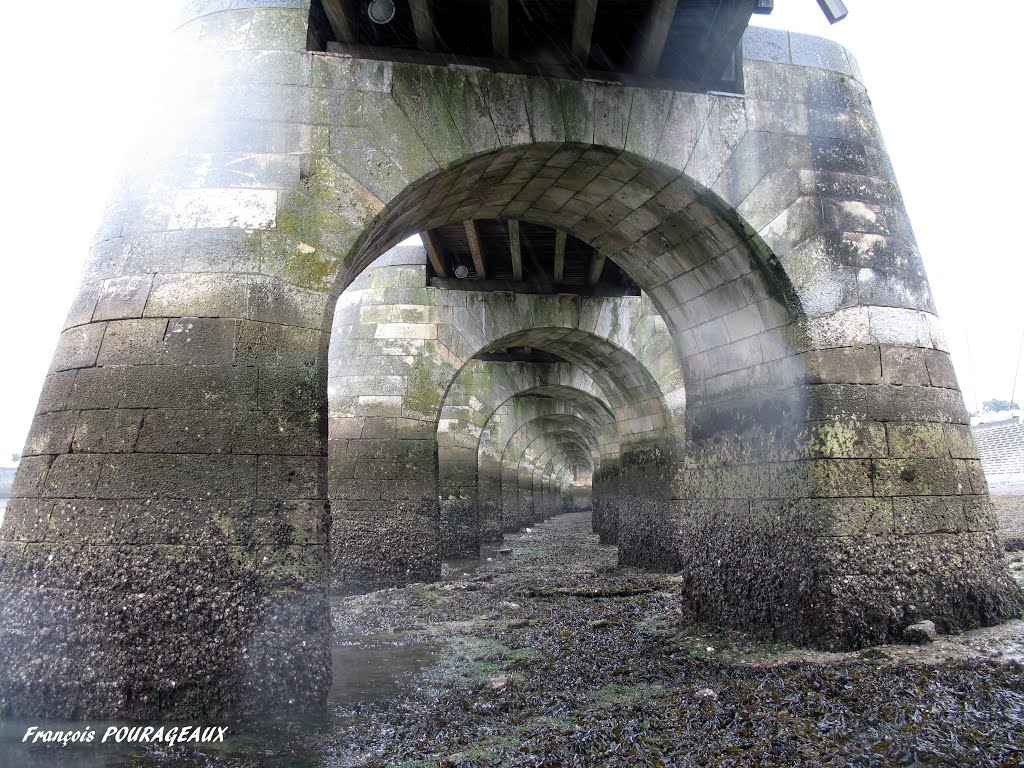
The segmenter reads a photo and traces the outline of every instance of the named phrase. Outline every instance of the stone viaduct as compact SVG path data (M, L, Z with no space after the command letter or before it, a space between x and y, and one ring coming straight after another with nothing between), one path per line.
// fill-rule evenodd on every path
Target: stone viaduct
M654 16L632 74L613 56L598 68L615 28L594 1L565 2L570 50L584 55L576 72L512 66L518 39L508 3L491 2L491 51L467 64L441 44L444 3L397 3L416 44L361 45L368 21L354 22L334 0L192 0L181 19L167 117L110 202L54 356L0 534L0 711L24 715L166 718L322 707L330 679L328 595L438 579L442 556L475 554L482 543L565 507L591 505L601 539L618 544L621 563L682 574L681 602L694 616L800 644L841 650L894 640L910 622L930 617L946 630L995 623L1021 613L1021 594L1006 572L978 457L907 216L856 64L845 50L828 41L772 30L744 29L755 2L736 2L740 22L707 32L707 73L668 55L693 3L636 3ZM511 272L498 277L485 233L493 231ZM568 264L586 259L572 291ZM419 232L426 248L397 244Z

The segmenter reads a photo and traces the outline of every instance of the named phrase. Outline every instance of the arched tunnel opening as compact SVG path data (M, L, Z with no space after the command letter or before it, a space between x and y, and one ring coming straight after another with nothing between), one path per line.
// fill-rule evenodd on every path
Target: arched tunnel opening
M328 379L328 494L332 504L330 589L339 593L438 578L442 558L473 556L486 544L565 504L552 499L566 494L571 467L585 466L591 479L588 501L601 542L618 544L621 563L668 571L681 567L679 541L698 535L697 559L717 557L705 516L691 514L696 501L720 493L714 476L728 473L734 482L730 497L748 505L768 490L747 477L746 466L775 460L778 475L803 469L780 464L783 445L796 439L801 393L792 385L800 367L790 327L801 313L778 263L729 209L677 171L623 151L559 144L536 144L481 155L411 185L383 212L359 244L334 316ZM742 515L730 521L736 536L747 536ZM424 247L394 246L417 233ZM695 425L701 441L687 440Z
M429 246L409 244L395 247L366 268L339 299L329 357L329 491L332 502L332 612L336 628L332 696L340 702L359 681L352 671L373 665L400 670L432 657L432 646L416 638L401 646L381 645L348 631L362 619L345 595L377 589L382 571L402 584L401 562L386 556L391 542L377 538L378 568L366 581L345 578L354 568L344 537L356 529L353 519L375 510L374 489L380 489L380 514L402 514L402 502L385 503L388 491L421 473L421 511L415 519L423 536L435 535L428 579L440 579L441 589L475 589L489 559L523 576L550 584L552 564L563 571L558 582L567 590L591 568L615 564L659 571L674 570L669 503L685 410L671 339L661 315L646 296L450 289L430 282ZM421 409L434 394L436 421L425 423L389 456L387 440L399 440L398 424L410 394ZM552 550L548 529L561 520L559 545ZM461 336L467 337L464 355L452 352ZM382 387L370 395L358 393L366 385ZM434 342L448 351L433 355L428 348ZM550 252L548 261L533 259L554 273ZM594 555L599 541L605 554Z
M671 338L657 310L646 296L450 290L424 284L424 272L430 272L430 247L408 245L395 248L369 267L340 298L329 358L329 480L335 523L339 512L365 513L375 499L358 499L421 475L419 524L435 539L430 568L435 578L444 560L480 557L481 546L493 548L503 537L566 510L591 513L593 530L604 543L620 544L622 563L669 570L674 562L665 544L671 483L685 414ZM417 404L435 397L436 423L420 425L418 433L400 438L394 426L411 394ZM343 538L331 547L339 578L331 577L336 592L359 591L362 586L341 576L351 564ZM472 345L461 361L449 348L459 336ZM427 349L432 342L447 352L447 371ZM397 453L386 455L388 441L404 442ZM472 322L456 322L457 311L471 312ZM413 322L438 317L449 322ZM367 386L378 388L371 394L359 394ZM553 272L551 252L545 268Z
M835 329L805 313L835 298L800 261L785 266L735 208L697 182L700 167L604 146L539 142L495 149L455 162L404 187L347 249L334 289L339 299L330 340L345 339L345 349L333 355L328 376L328 493L331 509L328 581L337 594L439 579L443 553L477 552L481 538L534 515L533 481L551 484L530 454L514 469L503 459L496 482L481 478L478 440L489 414L518 389L510 377L527 364L536 368L568 366L564 376L589 378L609 406L616 426L602 430L592 484L594 518L601 540L618 543L619 563L678 572L686 585L679 597L689 611L764 634L835 646L886 634L869 609L850 627L831 622L821 608L854 540L842 534L861 509L873 509L874 483L861 446L873 428L841 402L828 365ZM326 244L335 210L311 198L304 215L318 223L309 239ZM570 238L589 285L561 292L557 274L567 283ZM424 250L392 249L414 233L423 236ZM457 291L436 276L463 267ZM888 531L868 540L884 560ZM330 180L331 168L310 166L308 178ZM550 236L525 237L526 225L550 229ZM773 237L799 236L783 220ZM484 236L500 224L508 236ZM383 272L366 269L380 256ZM837 502L835 490L858 501Z

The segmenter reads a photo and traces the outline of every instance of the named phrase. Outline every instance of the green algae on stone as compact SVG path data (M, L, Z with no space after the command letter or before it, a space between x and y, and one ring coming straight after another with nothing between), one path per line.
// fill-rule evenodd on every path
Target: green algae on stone
M434 418L439 410L443 393L440 388L431 377L430 367L426 364L427 360L420 360L412 375L407 378L407 387L403 403L403 411L414 414Z
M279 204L276 226L278 236L277 248L266 249L266 243L254 233L249 237L255 246L263 246L263 262L270 271L281 275L298 285L330 291L346 266L346 259L368 223L383 210L383 204L344 169L329 158L317 156L311 158L298 187L282 196Z
M437 86L431 69L423 66L395 63L393 71L393 81L392 94L406 115L416 120L417 126L426 146L441 167L448 167L469 154L465 142Z

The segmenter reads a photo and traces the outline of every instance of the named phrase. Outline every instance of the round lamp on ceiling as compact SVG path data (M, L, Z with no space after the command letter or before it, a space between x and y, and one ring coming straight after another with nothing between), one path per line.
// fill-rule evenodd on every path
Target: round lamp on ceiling
M469 272L468 268L464 265L458 265L455 270L455 276L460 279L463 279L467 277Z
M371 0L367 7L367 12L370 19L374 24L383 25L389 23L394 17L396 13L396 7L393 0Z

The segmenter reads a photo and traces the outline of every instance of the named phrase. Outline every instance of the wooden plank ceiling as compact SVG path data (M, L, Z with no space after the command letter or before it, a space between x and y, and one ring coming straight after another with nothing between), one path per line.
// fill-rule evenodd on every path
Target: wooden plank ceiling
M443 226L421 234L428 257L428 285L437 288L477 291L506 291L543 294L562 293L602 296L638 296L640 288L620 268L589 245L561 231L527 222L495 220L477 220Z
M616 79L622 82L672 81L693 89L740 90L738 43L753 13L770 13L774 0L394 0L395 16L388 24L373 24L367 12L368 0L312 0L310 47L370 58L429 63L462 63L488 67L497 70L562 77Z

